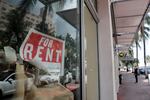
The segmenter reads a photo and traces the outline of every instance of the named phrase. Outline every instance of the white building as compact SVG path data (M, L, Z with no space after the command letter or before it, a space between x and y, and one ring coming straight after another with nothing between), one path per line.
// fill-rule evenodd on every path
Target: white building
M9 12L10 11L16 8L16 5L10 3L4 0L2 0L0 3L0 18L1 16L0 21L0 30L4 30L2 31L6 30L6 26L5 28L4 23L8 23L7 22L6 16ZM42 15L38 16L40 15L36 15L30 12L26 12L28 13L25 15L24 21L28 23L28 26L26 30L28 31L30 28L35 28L37 24L40 24L42 20ZM54 26L52 24L52 20L50 16L48 14L47 17L46 24L48 24L48 28L50 32L52 31L56 31L54 29ZM40 14L42 14L41 12Z

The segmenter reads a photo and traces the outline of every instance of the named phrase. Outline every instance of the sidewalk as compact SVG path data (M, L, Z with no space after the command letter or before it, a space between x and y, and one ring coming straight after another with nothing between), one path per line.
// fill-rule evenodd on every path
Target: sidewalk
M135 79L133 73L129 73L125 72L123 74L123 82L121 83L124 83L120 86L118 96L118 100L150 100L150 85L148 83L148 79L144 79L146 78L142 75L139 76L139 82L137 83L135 83Z

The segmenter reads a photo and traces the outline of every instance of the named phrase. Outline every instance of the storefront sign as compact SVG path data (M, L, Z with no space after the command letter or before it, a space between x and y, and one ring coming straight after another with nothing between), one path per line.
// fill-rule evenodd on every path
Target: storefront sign
M29 62L37 67L41 69L43 69L47 71L52 74L59 74L63 75L64 56L64 45L65 47L64 41L55 38L41 33L33 29L31 29L25 39L22 45L21 46L20 51L20 55L22 59Z

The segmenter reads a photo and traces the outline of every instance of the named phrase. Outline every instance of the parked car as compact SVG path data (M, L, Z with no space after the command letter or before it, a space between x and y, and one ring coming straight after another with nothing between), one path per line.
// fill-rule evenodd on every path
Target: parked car
M143 68L139 68L139 74L143 74L144 76L145 72L145 69Z
M13 94L16 92L16 82L15 73L12 71L4 71L6 72L1 72L0 75L0 95L1 97L6 95Z
M17 82L16 75L15 71L3 71L5 72L1 72L0 75L0 97L7 95L14 94L16 93L16 84ZM33 86L33 78L30 74L30 76L26 78L24 82L25 82L25 91L29 91L31 87L32 84Z
M150 67L141 67L143 68L139 68L139 73L145 75L146 70L148 75L149 73L150 75Z

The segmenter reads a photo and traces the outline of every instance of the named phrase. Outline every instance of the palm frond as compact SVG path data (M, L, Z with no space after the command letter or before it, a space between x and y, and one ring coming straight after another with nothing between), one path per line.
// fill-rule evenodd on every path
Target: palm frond
M135 42L137 46L137 47L141 48L141 46L138 40L137 42Z
M134 40L135 43L140 49L141 47L139 43L141 39L138 33L135 33Z
M134 49L130 48L128 50L129 55L132 57L133 57L133 50Z
M150 28L147 26L142 26L141 29L140 33L141 31L140 36L140 38L143 39L144 37L145 40L149 40L148 39L150 36L149 37L149 32Z
M145 24L146 22L149 26L150 24L150 16L148 15L146 15L145 20Z
M150 27L148 26L144 26L144 30L150 31Z
M145 39L148 39L150 36L148 32L149 31L144 30L144 35Z

